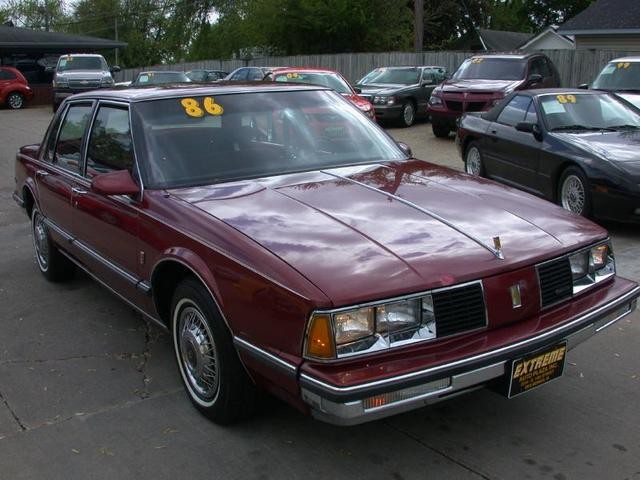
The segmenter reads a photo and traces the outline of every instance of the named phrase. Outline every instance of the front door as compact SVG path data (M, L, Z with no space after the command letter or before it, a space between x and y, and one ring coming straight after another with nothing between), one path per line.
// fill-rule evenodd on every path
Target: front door
M125 196L107 196L91 191L91 179L97 175L118 170L129 170L133 175L135 167L132 139L130 131L128 106L124 104L108 103L100 102L88 138L86 159L84 163L84 188L76 190L73 195L73 234L84 263L94 273L118 293L138 305L142 304L142 294L139 289L138 262L138 199Z

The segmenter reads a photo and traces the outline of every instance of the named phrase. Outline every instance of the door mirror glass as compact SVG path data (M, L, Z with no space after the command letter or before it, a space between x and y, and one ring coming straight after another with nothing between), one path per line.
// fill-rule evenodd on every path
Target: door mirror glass
M397 144L399 147L407 157L412 158L413 158L412 149L405 143L401 142L397 142Z

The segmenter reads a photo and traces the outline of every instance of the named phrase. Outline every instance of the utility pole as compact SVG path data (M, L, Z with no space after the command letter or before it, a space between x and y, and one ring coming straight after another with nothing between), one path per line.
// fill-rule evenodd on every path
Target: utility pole
M117 14L114 18L115 39L116 43L118 40L118 19ZM118 65L118 54L119 48L115 46L115 64Z
M423 49L424 23L424 0L414 0L414 52L421 52Z

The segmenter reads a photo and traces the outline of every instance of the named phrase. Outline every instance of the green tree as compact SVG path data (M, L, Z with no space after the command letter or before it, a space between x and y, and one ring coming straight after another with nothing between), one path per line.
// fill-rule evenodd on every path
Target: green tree
M63 0L8 0L0 10L0 17L4 20L1 22L11 21L15 26L24 27L40 30L56 30L57 26L65 21L65 6Z
M581 12L591 4L595 0L526 0L526 8L529 20L535 30L540 30L550 25L559 25Z

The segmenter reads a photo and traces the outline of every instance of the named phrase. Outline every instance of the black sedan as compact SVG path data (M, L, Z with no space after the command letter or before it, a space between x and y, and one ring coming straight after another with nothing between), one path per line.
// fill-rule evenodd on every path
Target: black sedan
M434 88L447 78L447 72L444 66L408 66L406 67L385 67L377 68L367 74L354 85L356 92L374 105L377 119L381 121L394 121L405 127L411 126L417 117L427 118L428 114L427 109L428 101Z
M487 113L468 113L461 118L456 140L468 174L490 178L519 188L557 203L565 208L581 215L623 221L640 222L640 114L631 106L607 92L559 89L541 90L515 92Z

